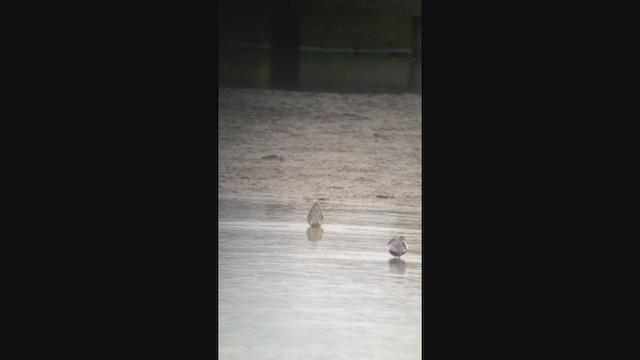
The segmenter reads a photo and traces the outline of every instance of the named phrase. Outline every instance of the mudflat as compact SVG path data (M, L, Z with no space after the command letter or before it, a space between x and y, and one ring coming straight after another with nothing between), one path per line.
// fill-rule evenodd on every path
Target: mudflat
M296 203L318 201L334 205L340 204L373 208L403 208L419 210L422 200L421 187L422 163L421 152L421 96L414 94L348 94L281 91L275 90L218 88L218 195L220 199L251 199L288 201Z

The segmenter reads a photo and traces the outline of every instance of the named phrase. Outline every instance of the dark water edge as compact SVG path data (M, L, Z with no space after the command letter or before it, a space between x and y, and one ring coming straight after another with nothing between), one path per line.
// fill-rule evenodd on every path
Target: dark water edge
M299 58L298 82L296 90L301 91L341 92L358 93L405 93L409 92L420 93L421 85L421 62L407 56L378 53L357 53L302 51ZM219 52L219 64L218 71L220 87L259 88L271 88L270 61L271 53L268 49L250 48L223 48Z

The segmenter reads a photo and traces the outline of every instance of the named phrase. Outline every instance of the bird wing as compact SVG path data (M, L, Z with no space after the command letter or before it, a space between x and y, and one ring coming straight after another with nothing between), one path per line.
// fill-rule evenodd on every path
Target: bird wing
M311 225L322 225L323 216L320 209L319 205L315 202L308 215L307 220L310 226Z
M397 236L389 240L387 246L391 247L397 240Z

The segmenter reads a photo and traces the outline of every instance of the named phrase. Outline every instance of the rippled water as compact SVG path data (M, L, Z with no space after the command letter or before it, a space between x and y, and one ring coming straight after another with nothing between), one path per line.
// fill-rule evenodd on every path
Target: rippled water
M310 229L305 219L312 203L274 203L227 200L219 199L218 327L219 359L421 359L421 218L419 213L397 212L340 207L320 203L324 216L324 224L321 230ZM398 234L404 234L409 250L401 259L393 259L386 249L386 241Z

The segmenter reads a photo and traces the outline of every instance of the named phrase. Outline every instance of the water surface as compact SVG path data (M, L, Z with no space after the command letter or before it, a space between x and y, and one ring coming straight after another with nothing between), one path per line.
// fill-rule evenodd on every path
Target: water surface
M219 359L421 359L421 218L419 213L386 211L339 207L320 203L324 216L323 229L310 229L305 219L312 203L274 203L219 199L218 327ZM410 251L400 259L392 259L385 246L387 241L398 233L405 236Z

